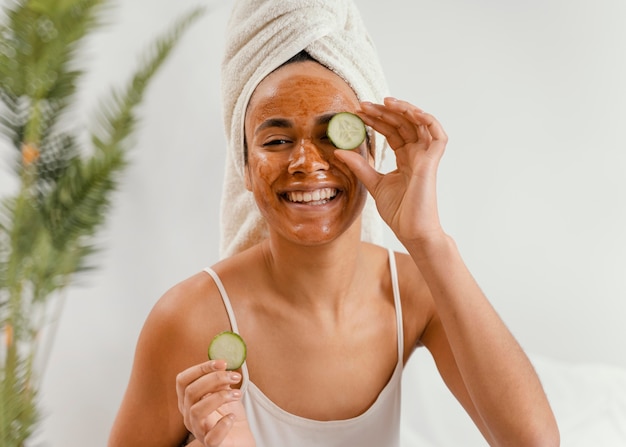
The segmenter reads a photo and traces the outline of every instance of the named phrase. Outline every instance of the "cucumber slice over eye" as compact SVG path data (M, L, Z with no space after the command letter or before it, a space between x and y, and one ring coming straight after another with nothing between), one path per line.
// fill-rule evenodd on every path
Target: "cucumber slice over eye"
M227 365L227 370L234 370L240 368L246 359L247 349L246 345L241 336L231 331L225 331L216 335L212 340L208 349L208 355L209 359L214 360L220 359L226 361Z
M365 139L366 135L366 129L364 124L360 117L353 113L349 112L341 112L334 115L329 121L326 133L331 142L339 149L354 149L361 145Z

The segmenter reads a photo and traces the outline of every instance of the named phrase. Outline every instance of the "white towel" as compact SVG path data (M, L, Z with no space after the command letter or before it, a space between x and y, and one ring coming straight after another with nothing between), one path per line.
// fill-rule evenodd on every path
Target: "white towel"
M352 87L360 101L380 102L387 94L387 86L376 51L354 3L350 0L242 0L235 2L227 28L226 46L222 69L222 89L223 113L228 147L221 208L221 256L226 257L252 246L267 236L267 227L256 205L252 193L246 190L244 180L244 114L250 98L257 85L270 73L299 52L305 50L316 60L342 77ZM369 242L382 243L382 223L372 199L369 195L362 217L362 238ZM374 135L376 168L380 168L386 143L380 135Z

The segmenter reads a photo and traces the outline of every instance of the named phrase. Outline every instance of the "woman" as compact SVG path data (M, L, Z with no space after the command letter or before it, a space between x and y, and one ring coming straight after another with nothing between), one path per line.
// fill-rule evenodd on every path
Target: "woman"
M109 445L179 446L187 439L192 446L398 446L401 367L419 345L431 351L443 379L492 446L555 446L560 443L554 417L532 365L489 303L467 269L452 239L442 229L437 212L436 173L448 139L437 119L406 102L387 97L382 104L360 101L352 87L341 77L302 52L299 56L271 72L256 85L245 107L245 186L252 194L269 232L260 242L225 259L172 288L159 301L149 315L139 340L131 380L111 434ZM370 138L354 151L337 150L325 135L329 118L342 110L357 113L370 128L384 136L394 153L398 169L383 176L373 167L376 148ZM409 254L392 253L377 245L362 241L362 213L369 191L381 216ZM206 350L214 335L225 330L236 330L247 343L248 357L242 370L230 372L222 360L206 361Z
M401 363L422 343L430 350L448 386L463 405L491 445L558 445L555 422L538 380L525 355L487 301L465 267L451 238L445 234L438 219L435 192L436 169L446 144L446 135L436 119L405 102L387 98L384 105L360 104L349 86L338 76L314 61L290 63L271 74L257 87L249 105L245 125L248 154L247 183L270 227L270 236L260 244L213 266L231 300L240 333L248 343L250 380L278 407L301 418L317 421L344 421L367 413L397 368L395 310L386 250L360 241L360 213L365 201L364 184L375 199L381 214L410 254L396 254L404 336ZM127 426L138 441L124 445L177 445L186 434L185 425L198 438L197 445L254 445L241 404L241 393L232 388L241 381L241 373L225 372L224 361L205 361L204 354L213 334L232 328L215 282L205 271L176 286L161 299L147 321L138 348L134 374L113 435L120 436ZM325 135L329 115L342 111L358 112L367 125L385 135L397 158L398 170L383 176L370 167L367 143L354 152L336 150ZM326 198L306 200L299 195L316 191Z

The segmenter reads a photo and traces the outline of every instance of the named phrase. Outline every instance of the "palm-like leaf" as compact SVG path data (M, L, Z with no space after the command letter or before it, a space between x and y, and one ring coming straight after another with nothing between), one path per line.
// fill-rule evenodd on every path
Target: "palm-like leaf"
M8 103L20 104L26 102L28 113L24 115L23 109L17 108L13 109L13 119L5 123L15 136L23 135L22 141L34 142L38 144L42 133L53 128L54 122L62 116L62 111L72 101L76 88L77 80L83 73L76 64L78 52L85 36L99 27L104 12L109 3L105 0L69 0L61 1L39 0L23 0L14 3L12 7L7 8L5 12L9 22L0 35L0 59L1 89ZM14 137L14 142L20 140Z
M76 274L90 268L89 259L96 249L94 241L98 230L104 222L121 175L128 162L128 155L139 120L138 110L150 82L187 29L203 12L202 8L195 9L178 20L171 29L154 43L125 87L114 90L102 104L89 141L93 147L80 147L77 133L60 125L75 97L77 82L84 71L77 63L82 40L101 25L111 0L13 0L0 17L0 132L16 150L16 173L20 182L18 194L0 201L0 321L5 333L0 349L0 445L11 447L21 446L30 435L38 417L36 403L37 383L33 377L33 358L42 322L32 315L45 315L48 298L68 285Z
M110 99L102 104L97 128L92 134L92 142L96 149L92 157L86 161L79 158L72 158L68 169L68 174L59 179L55 188L45 199L43 208L44 218L54 236L55 243L59 246L75 241L83 235L91 232L102 223L110 202L110 193L118 187L117 176L126 165L128 140L136 129L138 121L137 107L142 101L149 82L166 59L186 28L202 13L201 8L193 11L178 21L170 32L156 42L138 71L121 93L115 90L109 95Z

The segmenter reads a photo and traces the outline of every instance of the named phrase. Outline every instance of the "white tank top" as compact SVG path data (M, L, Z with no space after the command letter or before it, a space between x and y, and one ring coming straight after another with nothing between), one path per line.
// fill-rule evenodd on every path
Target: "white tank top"
M389 260L396 314L397 338L397 363L392 376L375 401L364 413L353 418L342 420L323 421L308 419L286 412L269 399L249 378L248 370L245 362L242 368L242 400L250 426L255 438L257 447L390 447L399 447L401 395L401 380L403 365L403 335L402 314L395 258L390 249ZM204 270L212 276L221 294L233 332L239 332L234 313L227 293L218 275L212 269L208 268Z

